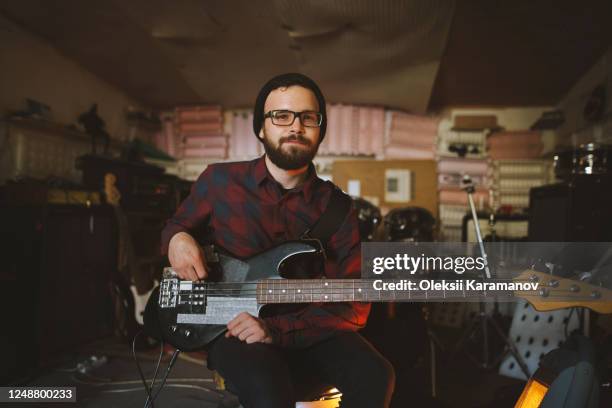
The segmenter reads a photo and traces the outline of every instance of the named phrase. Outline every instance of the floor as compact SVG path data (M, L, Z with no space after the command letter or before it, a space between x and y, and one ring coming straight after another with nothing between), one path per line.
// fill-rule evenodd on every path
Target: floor
M147 396L139 376L136 364L131 353L131 347L114 339L106 340L88 345L63 357L62 362L31 379L26 385L46 386L77 386L77 403L63 404L68 407L85 407L90 408L115 407L119 408L126 407L144 406ZM209 408L237 406L237 399L229 393L218 391L213 381L212 373L205 367L200 355L181 355L170 373L166 384L155 401L156 407ZM159 348L145 352L138 352L137 356L145 378L152 379L159 353ZM159 379L170 359L170 354L166 353L162 360ZM63 405L54 403L46 405L52 407L59 407Z
M106 339L62 356L55 365L28 381L27 385L46 386L77 386L77 403L63 404L68 407L84 407L91 408L144 406L146 395L129 345L113 339ZM413 406L418 407L462 408L467 407L512 407L523 386L522 382L497 375L495 372L481 370L462 352L450 358L447 353L441 353L438 360L437 398L431 398L430 368L424 363L430 359L421 359L412 372L397 377L403 382L396 384L396 399L393 407ZM157 407L207 408L230 407L238 405L236 397L226 392L217 391L212 374L204 365L203 356L196 354L182 354L171 371L166 385L155 401ZM136 353L145 377L152 378L159 353L159 348ZM171 355L167 352L163 358L160 373L164 371ZM58 407L63 405L55 403L47 406Z

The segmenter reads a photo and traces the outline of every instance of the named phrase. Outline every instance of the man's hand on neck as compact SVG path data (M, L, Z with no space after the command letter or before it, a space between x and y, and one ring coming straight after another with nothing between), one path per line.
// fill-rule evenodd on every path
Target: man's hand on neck
M296 187L303 183L307 176L308 172L308 165L302 168L294 170L285 170L280 168L273 163L266 154L265 159L265 163L268 170L274 179L279 183L286 189L291 189Z

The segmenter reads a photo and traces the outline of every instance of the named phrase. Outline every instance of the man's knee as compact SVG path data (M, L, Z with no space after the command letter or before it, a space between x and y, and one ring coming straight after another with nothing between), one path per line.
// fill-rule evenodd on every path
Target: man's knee
M367 371L371 380L371 385L378 393L388 393L390 397L395 385L395 372L394 368L390 362L379 354L376 359L369 364Z
M370 352L361 353L359 356L355 356L356 360L354 363L353 367L359 367L358 373L356 372L356 376L361 377L370 389L384 390L388 388L392 389L395 382L395 372L394 368L388 360L377 351L372 348Z
M358 369L352 370L342 381L342 383L337 386L344 395L343 399L348 407L368 406L373 407L387 407L390 402L395 386L395 372L393 367L390 362L383 357L380 353L372 349L372 352L363 352L354 358L353 367L358 367Z
M238 396L243 405L250 407L283 407L292 406L293 394L293 388L288 367L278 351L268 345L260 344L246 344L234 338L218 339L209 352L209 367L218 371L225 380L227 390Z

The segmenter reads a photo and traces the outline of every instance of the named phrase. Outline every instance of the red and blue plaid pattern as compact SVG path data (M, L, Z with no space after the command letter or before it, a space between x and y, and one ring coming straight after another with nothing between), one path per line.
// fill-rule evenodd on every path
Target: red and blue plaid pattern
M167 254L169 239L175 234L182 231L190 233L200 242L204 241L218 245L239 257L249 257L288 240L297 239L320 218L328 203L335 185L317 177L314 166L310 166L308 178L302 185L285 193L280 184L268 173L263 156L253 161L213 164L207 167L194 184L189 195L166 225L162 233L162 252ZM304 347L330 336L336 331L357 330L365 325L370 308L368 303L348 302L344 303L313 303L295 312L265 318L279 343L287 347ZM338 230L331 238L326 249L325 275L329 278L360 278L361 261L360 242L356 212L353 208Z

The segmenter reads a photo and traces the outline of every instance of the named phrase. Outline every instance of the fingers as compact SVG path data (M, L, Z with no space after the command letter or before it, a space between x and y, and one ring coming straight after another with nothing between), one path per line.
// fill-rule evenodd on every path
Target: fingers
M183 270L187 273L187 276L184 278L192 281L196 281L200 279L198 277L196 273L196 272L193 267L188 267Z
M201 279L205 279L207 276L207 272L205 266L204 259L201 248L197 248L197 253L194 258L193 265L193 269L194 267L196 275L199 278L195 280Z
M170 241L168 255L171 265L176 271L180 279L195 281L201 280L206 278L208 274L206 268L206 261L202 250L193 237L186 233L181 232L174 235Z
M245 312L238 315L231 321L227 324L228 330L225 335L227 337L233 336L238 338L242 341L244 341L249 344L257 342L266 342L267 338L266 332L262 322L254 317Z
M244 341L248 344L250 344L260 342L264 342L265 334L262 330L261 332L254 333L247 336L246 337Z
M231 321L227 324L228 331L234 336L239 336L241 332L251 325L255 323L256 324L255 320L252 316L245 312L243 312L238 315Z
M250 342L257 341L263 339L263 331L260 327L256 325L252 325L252 326L247 327L237 336L241 341L245 341L245 340L249 339L253 340ZM249 343L249 341L246 342Z

